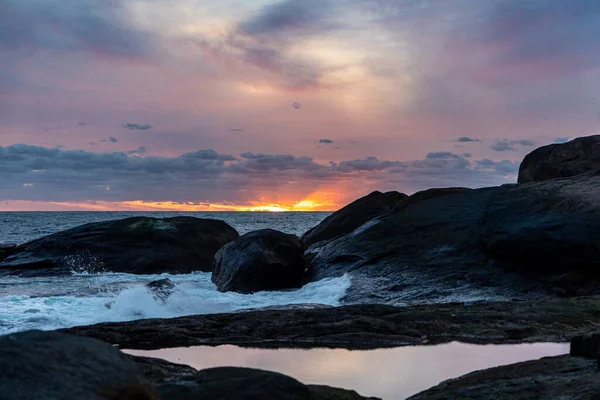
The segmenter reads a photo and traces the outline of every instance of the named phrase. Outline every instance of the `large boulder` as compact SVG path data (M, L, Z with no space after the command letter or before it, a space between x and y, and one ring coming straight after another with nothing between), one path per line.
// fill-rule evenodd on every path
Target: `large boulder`
M520 166L518 178L518 183L526 183L558 178L564 178L574 176L591 171L595 172L600 171L600 134L591 136L578 138L566 143L560 144L553 144L541 147L533 151L526 156Z
M29 331L0 337L0 378L1 398L5 400L38 399L85 399L96 400L118 398L155 399L155 392L149 384L145 382L136 363L112 345L93 339L74 336L53 332ZM132 396L125 398L124 393Z
M273 372L255 369L234 367L221 367L202 370L184 380L159 384L157 388L163 399L194 400L200 399L207 400L235 399L254 400L262 400L267 399L282 400L377 400L373 398L365 398L353 391L346 390L317 385L305 385L294 379L285 375Z
M141 274L170 273L188 273L194 271L211 271L213 258L215 254L222 246L239 237L237 231L223 221L190 217L158 218L136 217L88 224L61 232L18 246L0 264L0 270L4 269L43 273L44 271L54 273L82 270L89 271L109 271Z
M409 398L408 400L486 400L490 399L511 400L528 400L532 399L547 400L586 400L597 399L600 392L600 380L593 361L577 357L560 356L556 357L547 357L537 360L502 366L478 371L453 379L445 381L436 386Z
M302 243L305 249L317 242L334 239L350 232L372 219L390 210L399 202L407 197L405 194L394 191L383 193L376 191L353 202L332 214L326 218L318 225L311 229L302 236Z
M251 293L260 291L289 289L301 287L305 281L306 265L300 241L297 236L270 229L264 229L245 234L236 240L224 246L215 256L213 268L212 279L220 292L233 291L243 293Z
M364 225L351 233L325 244L308 248L307 255L316 279L349 273L354 278L345 300L371 302L440 301L526 298L542 295L572 295L598 292L600 270L600 176L552 180L525 185L505 185L500 187L458 191L430 198L395 210Z

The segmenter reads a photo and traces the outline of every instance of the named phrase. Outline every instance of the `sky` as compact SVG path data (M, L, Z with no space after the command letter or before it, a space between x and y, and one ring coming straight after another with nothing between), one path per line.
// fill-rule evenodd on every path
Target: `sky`
M480 187L515 182L520 161L536 147L600 132L600 1L587 0L0 0L0 210L334 210L374 190L395 190L409 194L422 189L451 186Z

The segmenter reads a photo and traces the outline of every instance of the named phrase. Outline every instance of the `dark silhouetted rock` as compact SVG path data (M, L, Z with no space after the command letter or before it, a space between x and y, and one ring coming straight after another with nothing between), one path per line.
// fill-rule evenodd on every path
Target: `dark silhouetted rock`
M240 236L231 226L220 220L179 217L163 219L140 217L126 219L88 224L51 235L19 246L0 263L0 270L4 269L26 271L35 271L41 274L68 272L73 270L126 272L139 274L172 273L188 273L194 271L211 271L214 254L224 245Z
M15 244L0 244L0 261L4 260L7 256L8 256L16 249L17 245Z
M490 399L509 400L528 400L532 399L551 400L561 399L578 400L598 399L600 392L600 380L593 361L578 357L561 356L543 358L539 360L518 363L474 372L455 379L448 380L434 387L409 398L409 400L486 400Z
M550 179L571 177L588 172L596 172L600 171L600 135L595 135L575 139L569 142L561 144L553 144L541 147L533 151L526 156L522 162L519 169L518 182L523 183L542 181Z
M315 279L349 274L353 279L345 300L363 302L398 302L526 299L541 296L592 294L600 291L600 176L582 176L568 179L551 180L524 185L512 185L472 190L461 190L403 206L401 201L396 209L335 240L313 246L305 252Z
M376 191L353 202L325 218L321 223L304 234L301 239L304 248L308 248L313 244L321 241L334 239L350 232L372 219L377 217L394 207L398 202L407 197L405 194L393 191L384 193Z
M590 333L576 336L571 339L570 348L570 356L577 356L589 358L596 360L600 352L600 332L594 332Z
M152 281L145 285L150 291L153 295L154 299L163 303L167 300L170 295L175 291L175 285L169 278L159 279L161 280Z
M242 293L251 293L260 291L289 289L301 287L304 281L306 270L306 265L300 241L295 235L287 234L270 229L265 229L248 233L223 247L215 256L213 268L212 279L219 291L234 291Z
M262 400L266 399L281 400L362 400L367 398L360 396L356 392L316 385L305 385L290 377L278 373L256 369L232 367L222 367L202 370L184 380L156 385L163 399L194 400L200 399L207 400L239 399L250 400Z
M30 331L0 337L0 377L1 399L6 400L37 399L84 399L97 400L109 398L118 398L113 396L119 393L141 394L136 399L152 399L153 390L143 379L138 366L127 356L111 345L92 339L68 335L54 332Z

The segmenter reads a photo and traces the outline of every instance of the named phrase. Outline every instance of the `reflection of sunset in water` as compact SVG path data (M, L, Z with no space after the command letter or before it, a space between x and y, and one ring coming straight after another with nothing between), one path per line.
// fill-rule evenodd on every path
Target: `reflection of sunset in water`
M175 363L186 364L198 369L222 366L239 366L263 369L284 373L308 384L321 384L354 390L365 396L376 396L386 399L401 399L429 388L447 379L454 378L476 370L502 365L568 353L569 348L568 344L558 343L543 343L512 345L475 345L459 343L451 343L434 346L421 346L363 351L351 351L343 349L312 349L308 350L292 349L247 349L229 345L213 347L202 346L187 348L177 348L149 351L127 350L130 354L161 358Z

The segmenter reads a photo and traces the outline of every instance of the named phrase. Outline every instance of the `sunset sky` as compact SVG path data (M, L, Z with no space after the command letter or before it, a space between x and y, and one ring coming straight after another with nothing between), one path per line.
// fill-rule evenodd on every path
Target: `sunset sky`
M516 181L517 168L524 155L538 146L600 132L600 0L67 0L0 0L0 210L238 210L255 209L332 210L374 190L397 190L409 194L425 188L447 186L481 187Z

